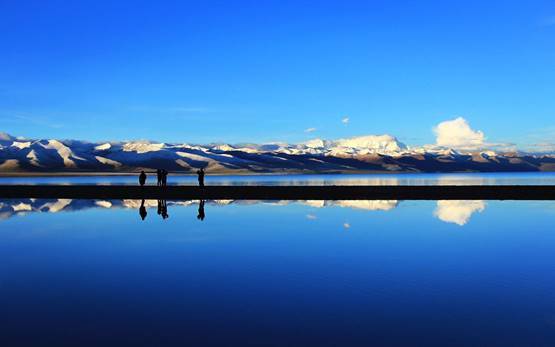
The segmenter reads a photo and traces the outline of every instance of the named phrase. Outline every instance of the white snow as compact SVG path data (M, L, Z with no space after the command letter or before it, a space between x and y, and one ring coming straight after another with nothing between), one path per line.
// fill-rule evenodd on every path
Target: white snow
M95 159L102 163L102 164L111 165L115 167L119 167L123 165L119 162L103 157L99 156L95 156Z
M191 168L191 167L188 163L181 159L177 159L175 162L182 167L187 168Z
M72 199L58 199L54 202L52 202L46 203L39 208L41 210L46 210L47 212L54 213L58 212L62 210L69 205L72 201Z
M47 149L53 149L57 151L57 152L63 160L65 167L72 167L70 168L77 167L73 159L84 160L84 159L77 156L73 153L71 149L59 141L57 140L48 140L47 145L41 144L41 146Z
M146 141L140 141L136 142L129 142L124 144L123 147L123 151L128 152L136 152L139 154L159 151L163 149L165 145L164 143L153 143Z
M110 208L112 207L112 203L109 201L101 200L97 200L99 201L95 201L95 205L99 206L100 207L106 208Z
M30 204L26 204L21 202L21 203L14 205L11 206L12 208L15 212L28 211L32 211L32 207Z
M214 149L224 151L232 151L237 149L227 144L223 144L221 145L215 146Z
M182 157L187 158L198 161L209 162L213 160L209 158L208 158L195 154L183 152L178 151L176 154Z
M111 148L113 146L109 143L103 143L105 144L98 145L93 148L98 151L107 150Z
M38 160L37 154L36 154L35 150L31 150L26 156L26 158L28 158L31 164L35 166L41 166Z
M29 148L31 146L31 142L24 142L14 141L11 146L14 147L21 149Z

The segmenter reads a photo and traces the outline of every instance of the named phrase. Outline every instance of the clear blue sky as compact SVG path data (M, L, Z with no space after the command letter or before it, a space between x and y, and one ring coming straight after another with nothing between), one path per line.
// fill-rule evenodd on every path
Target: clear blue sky
M433 126L442 121L463 115L474 129L482 130L490 141L525 143L555 140L555 2L551 1L283 1L49 1L2 0L0 10L0 131L30 137L73 138L91 140L142 139L194 142L228 142L303 141L313 137L334 138L359 135L389 133L410 144L434 143ZM340 122L347 115L349 124Z

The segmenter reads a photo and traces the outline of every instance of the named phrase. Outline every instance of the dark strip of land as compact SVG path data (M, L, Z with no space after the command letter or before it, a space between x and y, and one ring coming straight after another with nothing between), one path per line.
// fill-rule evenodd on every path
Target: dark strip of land
M165 187L149 186L115 186L103 185L99 186L87 185L0 185L0 198L53 198L88 199L158 199L181 200L206 199L261 200L555 200L555 186L420 186L207 186L203 188L192 186L169 186Z

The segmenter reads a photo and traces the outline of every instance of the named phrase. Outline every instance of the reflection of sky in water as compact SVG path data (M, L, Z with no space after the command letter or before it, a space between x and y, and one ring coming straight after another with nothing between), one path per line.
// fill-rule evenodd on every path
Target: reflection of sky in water
M159 209L163 201L157 200L83 200L61 199L9 199L0 202L0 220L16 216L25 216L31 213L53 213L75 211L95 208L112 209L123 208L128 209L153 208ZM212 200L207 202L208 206L221 207L228 205L247 205L262 204L276 207L297 204L319 209L337 207L370 211L388 211L398 207L401 202L396 200L309 200L289 201L285 200L277 201L235 200ZM479 200L447 200L438 202L434 214L439 220L450 223L454 223L463 226L469 221L473 213L485 211L486 202ZM197 205L199 201L193 200L185 201L169 201L164 203L172 208L186 206ZM308 219L318 219L312 212L306 215Z
M498 201L304 201L296 202L206 201L204 222L197 220L198 201L167 202L170 218L164 220L157 215L157 201L144 201L149 215L143 222L137 214L142 201L40 200L2 200L2 212L26 214L20 218L7 218L0 222L0 320L2 345L61 345L64 340L76 345L209 345L428 346L526 346L552 345L555 340L555 234L553 230L555 207L554 202Z
M362 174L358 175L340 174L314 175L271 175L217 176L207 175L206 180L208 185L509 185L513 184L520 185L538 184L543 185L555 185L555 173L544 172L542 173L464 173L442 174ZM125 184L134 185L138 184L138 175L116 175L114 176L80 176L58 177L0 177L0 184ZM197 176L170 175L168 184L187 185L197 185ZM151 176L147 179L147 184L154 184L155 178Z

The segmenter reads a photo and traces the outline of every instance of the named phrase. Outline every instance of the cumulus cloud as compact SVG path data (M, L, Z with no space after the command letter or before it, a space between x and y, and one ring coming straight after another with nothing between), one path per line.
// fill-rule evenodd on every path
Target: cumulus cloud
M441 200L437 202L437 207L433 214L441 220L448 223L453 223L463 227L470 219L473 213L485 211L485 202L481 200L471 201L473 200Z
M311 133L317 130L317 128L311 127L312 128L308 128L303 131L306 133Z
M457 118L439 123L433 130L436 135L436 145L439 146L457 149L477 149L485 146L485 137L482 131L472 129L466 119L462 117Z
M306 217L307 219L312 220L316 220L317 218L317 216L313 214L307 214Z
M349 123L350 119L347 115L346 117L345 117L340 121L344 124L347 125Z

